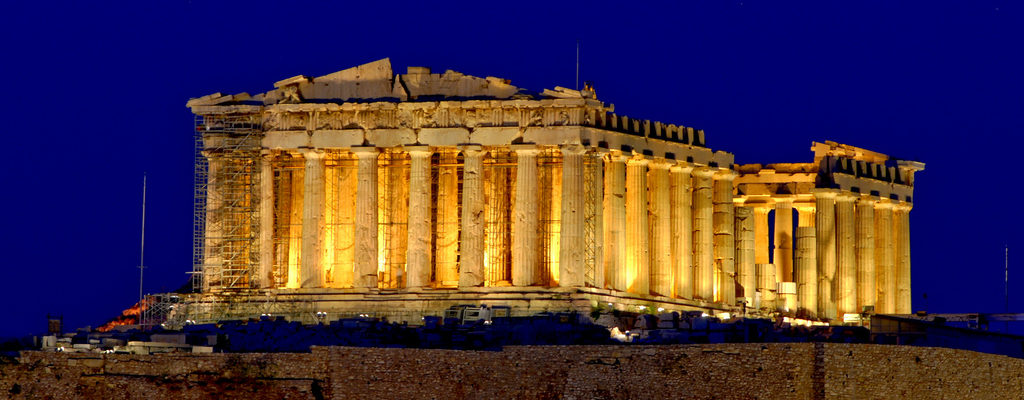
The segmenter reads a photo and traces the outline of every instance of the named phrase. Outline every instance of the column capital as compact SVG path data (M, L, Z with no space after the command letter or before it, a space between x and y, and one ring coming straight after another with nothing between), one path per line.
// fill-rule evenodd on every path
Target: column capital
M559 146L559 150L564 154L568 153L569 154L582 154L586 152L587 148L579 144L566 144Z
M836 202L852 202L857 199L858 199L859 195L851 192L842 191L836 195Z
M537 155L541 151L536 144L514 144L509 146L510 149L518 155Z
M297 150L305 159L310 160L316 160L324 158L325 153L322 149L316 148L310 148L304 147L302 148L298 148Z
M894 204L891 200L884 198L880 198L882 199L877 199L875 203L874 204L874 208L877 209L892 209Z
M632 154L634 155L627 160L628 165L633 166L633 165L644 166L649 165L650 160L643 157L645 156L638 154Z
M630 157L626 155L620 150L610 150L608 154L610 162L614 162L625 163Z
M694 167L692 163L685 161L681 161L677 160L674 165L671 166L671 172L679 172L683 173L688 174L692 172Z
M431 146L421 145L419 146L403 146L403 150L404 150L410 154L410 156L421 156L419 157L429 156L433 154L433 150L429 147Z
M473 157L479 157L483 155L484 151L482 146L478 145L463 145L457 147L460 149L464 156Z
M713 179L718 180L726 180L731 181L735 179L738 175L738 173L730 169L720 169L713 174Z
M378 148L374 146L354 146L349 150L353 153L359 158L376 157L379 152Z
M692 172L693 175L698 178L710 178L715 174L715 170L709 167L705 166L701 166L699 167L695 167Z
M909 203L902 201L898 201L900 202L895 202L893 203L893 207L894 211L903 211L908 212L912 209L913 205Z
M839 191L837 189L823 188L816 188L809 190L815 198L826 198L824 199L834 198L838 195Z
M857 204L862 204L866 206L872 206L879 201L879 199L873 196L867 195L861 195L857 200Z
M791 197L780 197L776 198L773 198L775 207L782 205L788 204L791 209L794 205L795 201L795 199Z
M672 165L668 160L662 159L651 159L649 164L650 168L655 169L669 169Z

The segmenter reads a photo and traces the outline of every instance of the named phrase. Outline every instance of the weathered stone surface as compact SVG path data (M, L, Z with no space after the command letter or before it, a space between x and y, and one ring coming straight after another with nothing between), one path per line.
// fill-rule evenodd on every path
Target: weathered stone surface
M17 363L0 364L0 392L14 399L55 398L201 399L210 397L259 399L298 398L592 398L618 399L649 398L747 399L753 398L823 399L838 398L967 398L1018 399L1024 396L1024 360L961 350L899 346L819 343L740 344L641 346L513 346L497 352L412 349L317 347L309 354L84 355L61 353L24 352Z

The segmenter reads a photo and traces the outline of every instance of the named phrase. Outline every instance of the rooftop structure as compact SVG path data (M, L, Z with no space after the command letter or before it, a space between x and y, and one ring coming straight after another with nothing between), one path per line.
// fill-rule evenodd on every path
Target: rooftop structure
M183 304L194 320L209 320L276 314L304 320L369 315L413 322L461 303L509 306L513 315L600 308L638 311L659 309L790 314L832 320L876 306L889 312L909 312L909 218L914 175L923 165L836 143L814 144L814 163L735 166L733 154L708 148L703 129L616 116L612 106L598 100L593 90L553 89L531 94L498 77L478 78L451 71L436 75L426 68L410 67L406 74L394 74L386 59L315 78L298 76L274 83L275 89L261 94L207 95L187 102L196 117L196 182L194 264L196 291ZM775 229L768 228L768 213L774 212Z

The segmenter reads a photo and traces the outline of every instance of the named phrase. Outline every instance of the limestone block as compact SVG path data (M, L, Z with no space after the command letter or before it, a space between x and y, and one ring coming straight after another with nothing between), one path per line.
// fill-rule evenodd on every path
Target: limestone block
M367 131L367 141L372 145L379 147L393 147L403 145L408 145L415 144L417 140L416 134L412 129L406 128L401 128L397 129L372 129Z
M582 128L577 126L550 126L548 127L527 127L523 135L523 141L527 143L534 143L542 145L581 144Z
M313 131L309 143L310 147L321 148L347 148L355 146L363 146L365 139L365 131L362 129L345 129L341 130L317 130Z
M474 143L486 146L508 145L521 136L521 130L517 127L476 127L470 134L469 143Z
M423 145L438 146L454 146L462 144L470 143L469 129L463 128L421 128L418 137L418 142Z
M262 147L269 149L294 149L302 147L314 147L307 132L303 131L267 131L262 141ZM360 140L362 136L360 129ZM361 145L362 140L358 141Z

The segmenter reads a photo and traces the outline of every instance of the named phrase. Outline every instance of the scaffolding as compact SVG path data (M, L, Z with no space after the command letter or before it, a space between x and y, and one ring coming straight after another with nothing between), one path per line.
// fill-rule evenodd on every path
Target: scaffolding
M603 199L603 193L600 189L603 185L603 164L600 159L587 154L584 158L584 260L584 272L585 284L589 286L597 286L597 276L598 268L603 268L598 263L598 246L597 236L602 234L600 227L602 222L601 203Z
M205 290L213 288L228 290L248 289L259 263L259 215L261 148L261 127L259 114L247 113L196 115L196 150L201 152L196 158L195 172L194 229L193 278L196 286Z
M544 286L554 286L558 284L559 274L561 211L562 167L562 154L557 148L548 148L541 151L538 156L538 234L540 243L538 247L539 255L538 271L535 275L537 283Z
M378 287L382 289L396 289L404 287L407 243L410 160L407 152L393 149L385 149L378 155L378 235Z
M272 159L273 182L274 216L272 238L273 247L272 266L275 287L298 287L298 270L301 260L303 183L304 179L304 162L299 156L287 153L283 153Z
M489 148L483 163L483 168L485 204L485 252L484 256L485 286L507 286L511 284L511 276L512 204L514 204L516 169L516 157L513 151L500 148Z
M186 319L185 314L182 309L184 306L182 296L176 293L162 293L146 295L140 307L142 309L139 325L144 330L150 330L159 325L168 329L175 329L179 328L184 324Z
M431 280L435 287L455 288L458 284L458 261L459 253L458 249L461 219L461 197L463 160L461 154L456 150L440 150L432 156L431 165L431 173L432 185L431 191L432 201L431 219L433 232L432 239L432 259L434 264Z

